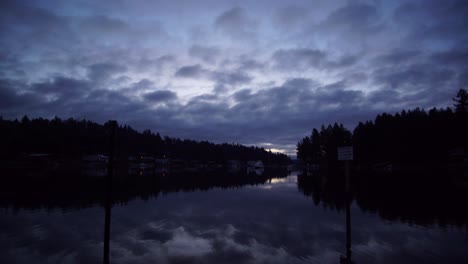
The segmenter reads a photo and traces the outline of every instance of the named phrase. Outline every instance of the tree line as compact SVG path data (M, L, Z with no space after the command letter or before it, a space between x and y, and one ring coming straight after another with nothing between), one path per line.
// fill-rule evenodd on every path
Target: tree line
M321 127L320 131L314 128L311 134L301 139L297 144L297 157L307 163L332 163L337 161L337 147L353 145L354 151L354 159L359 163L372 163L388 161L394 162L447 161L452 153L468 151L468 92L464 89L460 89L454 99L454 108L434 108L428 111L420 108L409 110L403 110L394 114L384 113L377 115L375 119L358 123L353 132L347 129L341 124L336 124Z
M45 153L71 157L80 157L87 154L107 154L109 147L111 121L101 124L86 120L79 120L71 118L64 120L57 117L51 119L37 118L31 119L25 116L20 120L6 120L0 117L0 157L5 159L19 156L25 153ZM273 153L262 148L231 143L216 144L211 142L175 138L167 136L161 137L159 133L155 133L148 129L140 132L127 125L118 125L116 131L116 152L118 157L126 158L128 156L142 154L161 158L182 159L222 162L228 160L238 160L242 161L255 160L261 160L265 163L272 164L285 164L290 160L285 154Z

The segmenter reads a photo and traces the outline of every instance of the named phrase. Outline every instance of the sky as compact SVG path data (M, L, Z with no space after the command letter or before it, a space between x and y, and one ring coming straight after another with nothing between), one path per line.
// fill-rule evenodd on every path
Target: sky
M453 0L349 1L339 0L255 1L140 1L136 0L94 1L41 1L3 0L0 4L0 115L5 119L28 117L89 119L98 123L113 119L139 130L148 129L166 136L253 145L294 155L297 142L323 124L340 122L352 130L358 122L372 119L379 113L419 107L426 109L451 106L457 90L468 85L468 1Z

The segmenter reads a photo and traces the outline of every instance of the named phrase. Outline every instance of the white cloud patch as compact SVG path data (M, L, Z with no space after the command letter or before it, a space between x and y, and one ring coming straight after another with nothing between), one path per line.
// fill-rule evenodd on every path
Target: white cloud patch
M164 247L167 247L167 249L169 256L178 257L200 257L210 253L213 249L209 240L192 236L185 231L183 227L175 229L174 234L172 239L163 244Z

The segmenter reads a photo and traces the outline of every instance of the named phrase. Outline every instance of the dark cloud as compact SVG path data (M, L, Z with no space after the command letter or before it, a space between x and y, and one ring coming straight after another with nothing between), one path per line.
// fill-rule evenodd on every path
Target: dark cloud
M466 68L458 74L458 87L468 88L468 69Z
M326 58L326 53L322 51L313 49L293 49L285 50L281 49L274 52L272 57L277 66L284 69L296 69L301 70L306 69L310 67L319 67L323 62Z
M355 71L353 72L348 73L344 75L343 74L343 79L345 79L348 85L362 85L362 84L367 82L369 78L367 73L362 71Z
M466 49L456 49L439 52L432 54L431 58L437 65L448 66L460 67L465 68L463 67L468 67L468 48Z
M383 89L371 92L368 98L373 104L382 103L390 104L394 104L398 102L400 98L400 95L398 91L394 89Z
M318 82L311 79L305 78L295 78L287 80L286 80L284 84L282 85L285 87L290 87L294 89L294 88L303 89L316 87L320 84Z
M157 58L157 62L161 63L161 64L174 62L176 59L177 58L173 55L164 55Z
M152 75L164 75L165 72L173 70L172 67L177 64L177 56L170 54L165 54L167 55L158 56L154 58L146 56L142 56L136 59L135 65L135 69L141 72L148 72Z
M309 68L328 69L333 69L350 66L357 62L357 57L352 55L344 56L336 58L332 58L329 54L321 50L311 49L289 49L287 50L281 49L273 52L272 58L276 66L281 69L288 70L305 70Z
M24 78L26 75L26 71L19 65L21 64L19 55L15 54L8 53L7 51L0 51L0 78L6 78L4 79L13 78Z
M341 56L333 60L326 62L326 64L325 68L328 69L334 69L352 66L353 65L358 62L359 59L358 56L354 55L343 55L345 56Z
M219 96L215 94L201 94L203 95L196 96L191 99L191 101L214 101L219 100Z
M255 58L254 56L245 54L241 54L232 58L225 59L220 62L218 68L228 68L231 72L233 71L242 72L250 74L254 72L262 72L268 69L269 61L260 60Z
M217 17L214 23L215 28L223 33L228 35L234 38L241 38L252 37L256 30L257 24L255 20L249 16L247 12L244 8L238 7L234 7L234 8L227 10Z
M252 80L252 77L243 72L233 72L219 71L217 72L213 72L212 76L214 77L212 78L218 82L218 84L223 84L236 85L248 83Z
M5 1L7 2L0 10L0 46L8 52L27 51L27 53L61 50L70 50L72 45L77 42L77 38L72 28L70 20L65 16L58 14L51 10L41 7L40 3L27 1Z
M249 58L241 57L240 62L240 66L239 68L244 71L259 70L264 68L265 67L264 63L262 63L257 60Z
M141 90L144 89L142 90L151 89L153 86L154 88L154 82L151 81L147 79L143 79L141 80L137 83L135 84L135 88L139 89L137 90Z
M408 62L413 62L417 57L422 55L421 51L413 50L392 50L392 51L382 55L380 55L375 58L374 57L374 62L380 65L395 65Z
M376 6L362 3L355 2L351 2L346 5L337 9L329 14L327 18L322 22L321 26L326 30L346 31L351 32L362 34L371 34L379 32L383 26Z
M454 70L442 66L438 67L432 64L426 63L422 63L401 67L392 67L382 68L375 71L372 76L374 83L383 85L384 90L373 92L378 95L387 94L389 95L385 101L383 96L378 96L384 105L393 106L397 108L405 108L422 107L431 108L435 106L441 107L450 105L450 101L451 95L455 94L457 89L456 74Z
M167 90L157 90L159 91L155 91L148 93L144 94L143 98L144 97L147 100L151 102L163 102L172 101L177 99L177 94L171 91Z
M52 31L55 31L67 25L68 21L64 17L60 16L49 10L40 7L35 5L34 3L30 3L22 1L3 1L2 11L0 11L2 14L0 21L7 23L1 26L7 28L11 26L23 26L32 32L36 29L48 28Z
M253 78L242 71L211 71L203 68L200 64L196 64L182 67L177 70L175 74L176 77L191 78L207 78L211 79L217 83L215 90L224 90L226 85L234 86L242 84L249 83Z
M256 142L287 142L283 140L285 131L289 131L289 135L297 133L302 128L308 130L306 127L314 126L319 127L322 122L326 124L326 116L333 115L336 119L345 120L354 115L361 116L366 110L359 108L365 99L363 92L335 88L331 89L326 85L321 85L314 80L306 79L292 79L287 81L281 86L277 87L273 87L255 92L248 89L241 90L236 92L232 96L236 103L232 108L222 111L233 124L230 128L230 134L243 131L238 127L243 127L244 130L252 131L248 137L243 138L244 141ZM339 116L335 113L344 113L348 113L344 116Z
M129 29L129 25L123 21L119 19L106 16L102 15L97 15L99 16L94 16L83 18L79 25L81 29L86 31L98 34L118 34L123 32Z
M288 30L290 30L301 22L306 19L309 13L307 9L305 7L297 6L288 6L277 9L273 17L273 22L275 26L278 26Z
M70 19L73 26L76 32L81 32L76 36L80 41L92 43L93 45L106 47L110 43L116 43L118 42L131 44L132 47L144 47L144 43L150 42L157 38L159 43L175 41L173 40L162 23L157 20L152 20L150 24L142 23L137 26L132 22L132 19L122 19L121 16L96 14L89 16L81 16L76 18ZM139 41L132 41L133 39L137 39Z
M250 89L243 89L234 93L232 97L238 102L242 102L248 100L249 100L252 95L252 93Z
M215 47L211 47L196 45L192 45L194 46L190 47L189 52L190 55L198 58L205 62L210 63L214 63L219 55L221 53L219 49Z
M395 9L393 16L395 23L407 25L410 29L408 37L412 42L419 43L423 41L443 42L458 45L458 44L465 45L468 40L468 20L465 18L468 11L468 5L466 1L460 0L454 0L442 1L431 0L429 1L416 1L404 2Z
M104 81L109 79L115 75L126 71L126 67L120 65L109 63L101 63L97 64L94 64L88 67L88 78L93 81L97 82Z
M38 103L42 100L35 93L25 92L18 94L16 91L23 90L25 85L21 84L16 81L5 79L0 79L0 110L4 113L8 113L12 112L21 115L23 115L22 111L27 111L25 110L30 106Z
M91 83L87 81L79 80L70 78L62 77L58 77L46 82L40 83L36 83L32 85L32 90L39 95L48 95L46 94L56 95L62 97L69 97L70 99L73 97L78 97L90 91L92 87Z
M412 87L425 87L425 89L429 89L435 86L442 86L446 83L450 82L455 74L453 70L447 68L442 66L438 67L432 64L413 64L405 67L389 67L377 69L374 73L373 76L376 83L387 85L393 88L397 88L402 89L409 88L408 92L410 92Z
M320 108L324 111L333 111L347 109L349 110L355 108L356 106L361 107L361 104L365 101L364 92L357 90L351 90L346 88L346 82L341 81L330 84L321 86L317 89L313 95L314 99L320 104Z
M196 78L203 77L206 73L207 71L199 64L194 65L184 66L178 69L175 74L176 77L192 78Z
M34 117L44 117L49 118L59 115L64 117L87 118L100 122L104 122L110 119L116 119L128 122L144 116L147 121L151 115L146 106L140 102L132 99L121 92L108 90L95 87L92 83L87 80L82 80L64 77L57 77L53 79L39 83L35 83L30 85L22 83L3 82L6 88L1 91L7 91L3 97L6 106L11 105L5 109L5 117L15 117L27 114ZM25 92L21 94L13 93L11 88L16 88L21 86Z

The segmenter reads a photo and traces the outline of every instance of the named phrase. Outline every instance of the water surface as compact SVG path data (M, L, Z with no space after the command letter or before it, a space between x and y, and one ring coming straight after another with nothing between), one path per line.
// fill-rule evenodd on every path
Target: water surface
M225 175L218 176L226 180L227 184L220 184L178 187L159 180L149 180L158 191L144 193L120 194L117 187L111 217L110 263L340 263L340 256L346 255L346 216L344 203L336 193L324 194L312 189L310 193L295 173L291 173L286 177L256 179L242 184ZM40 197L36 203L25 198L23 202L14 203L4 197L0 214L0 263L102 263L104 230L104 208L99 199L89 200L91 194L84 191L81 198L71 199L69 194L62 201L52 195ZM417 224L407 220L389 219L380 211L365 209L359 199L353 201L350 206L352 259L354 263L468 263L468 236L464 219L460 220L460 224L441 224L434 215L433 224Z

